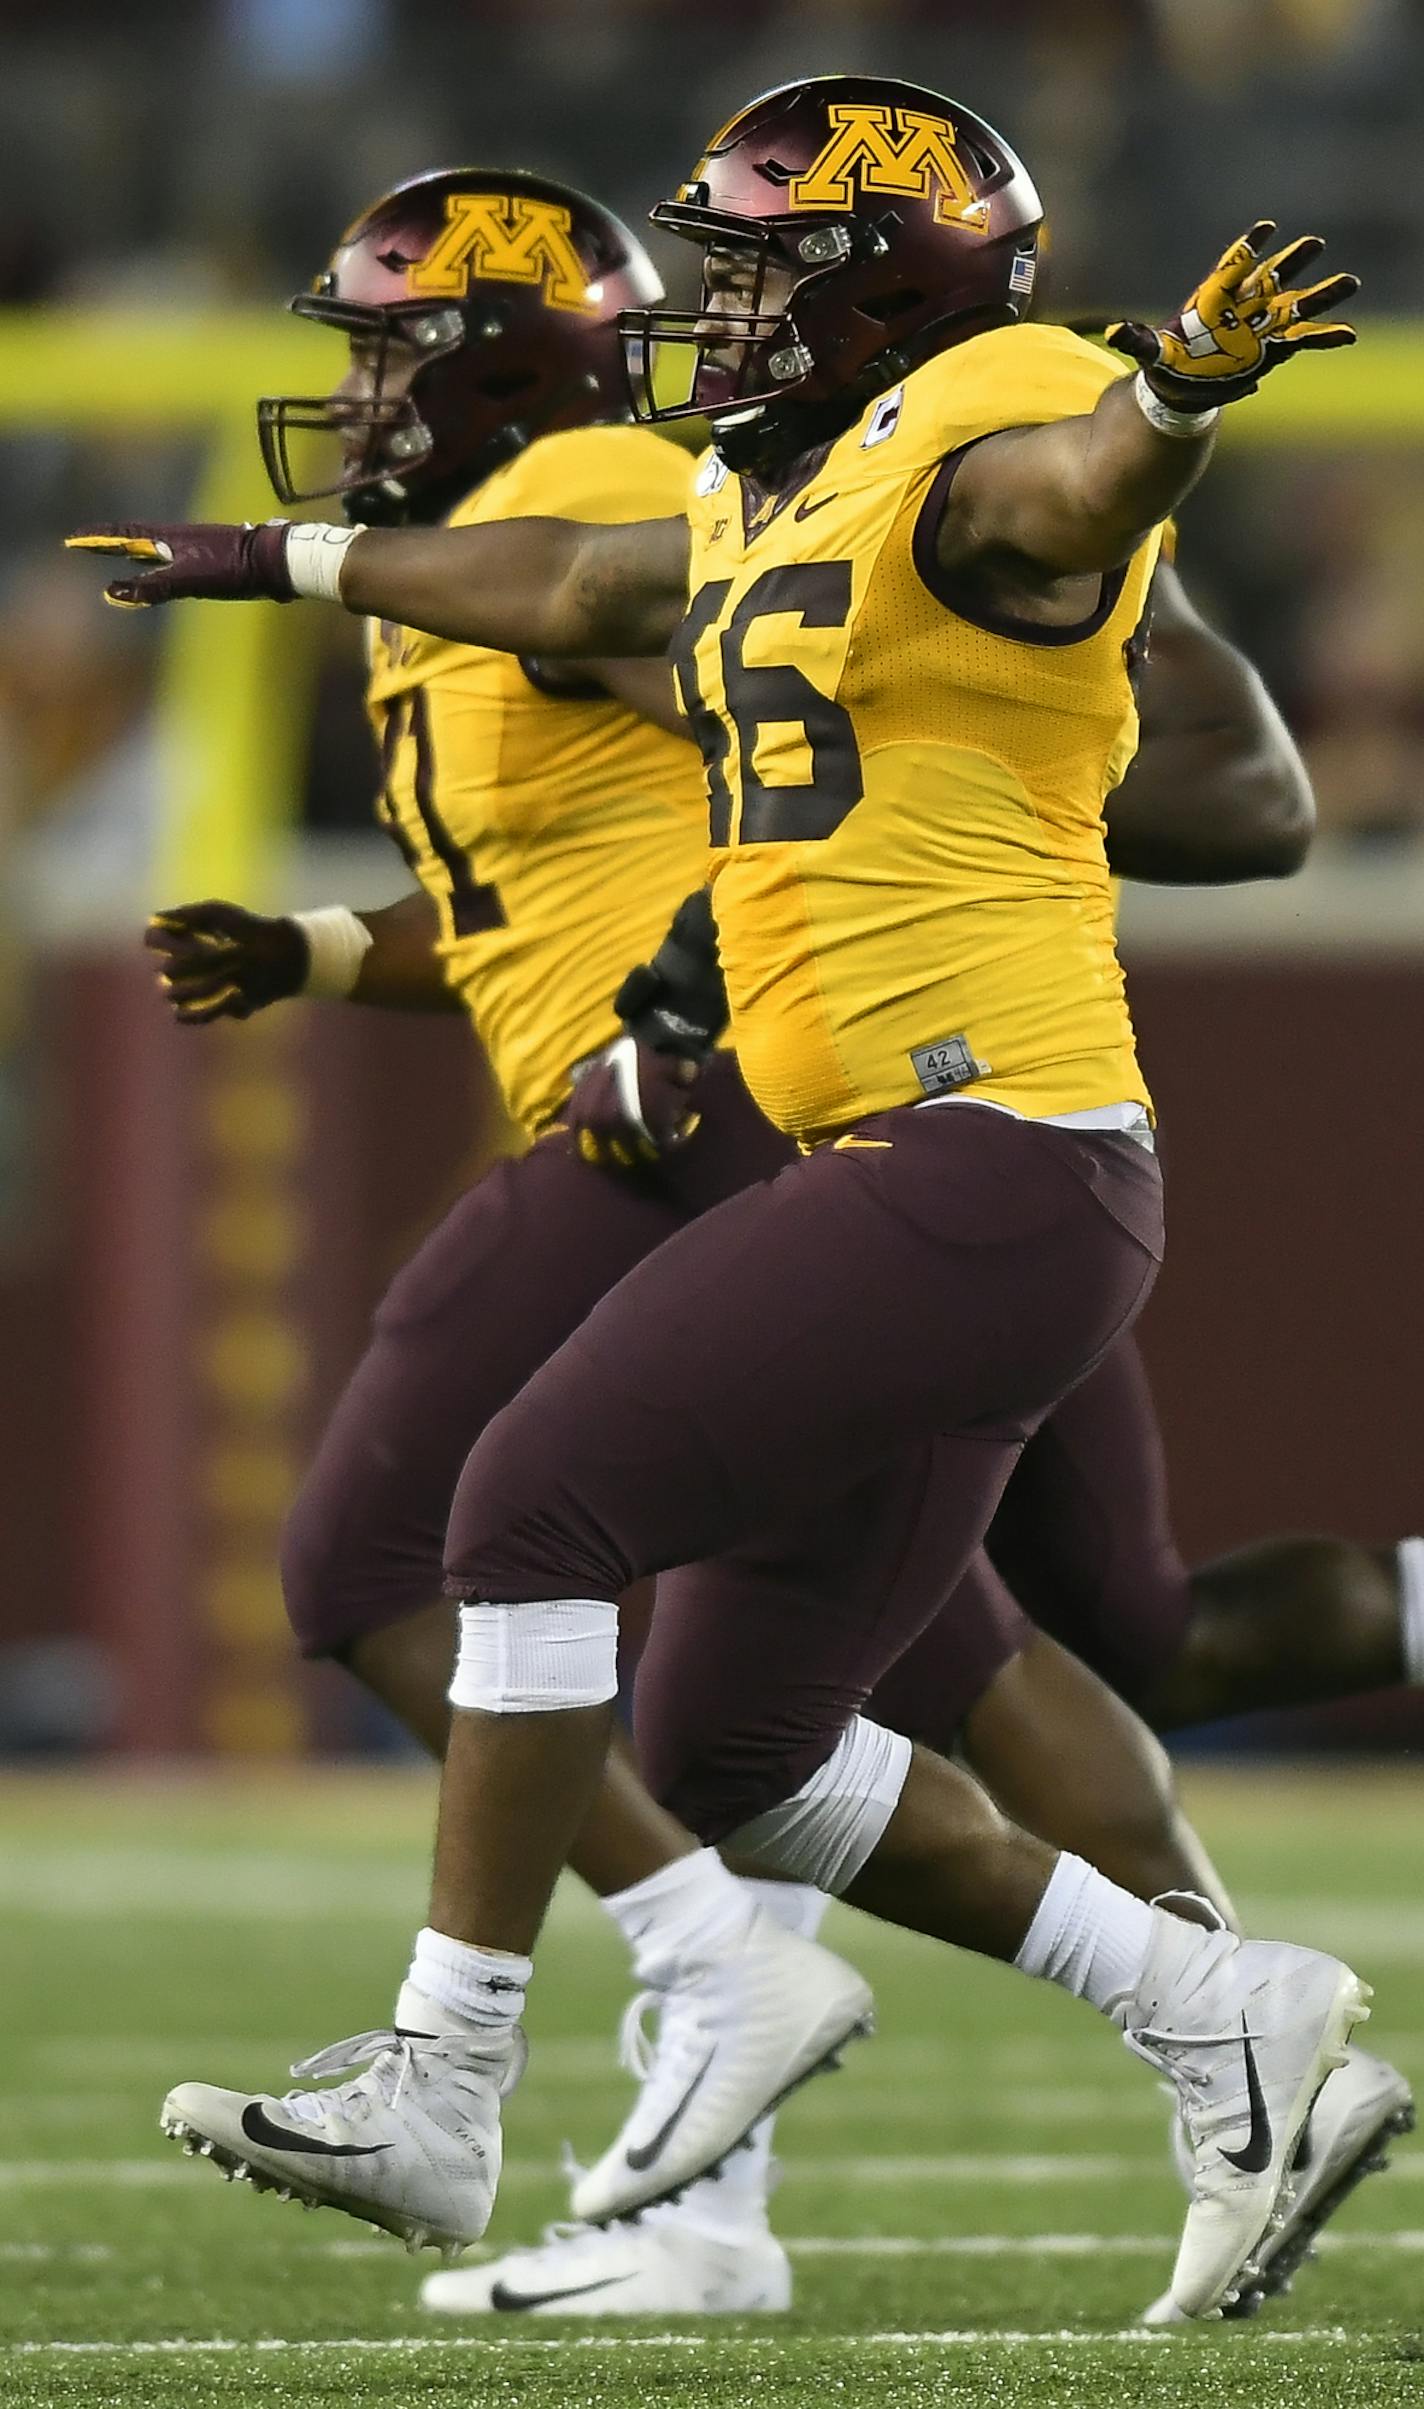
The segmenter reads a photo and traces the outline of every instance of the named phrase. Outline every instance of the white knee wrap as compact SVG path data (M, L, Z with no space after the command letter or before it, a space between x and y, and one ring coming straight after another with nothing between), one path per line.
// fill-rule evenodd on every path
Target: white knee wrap
M838 1896L859 1873L883 1835L903 1790L912 1754L910 1741L859 1715L848 1726L830 1757L795 1795L739 1828L722 1845L729 1853L794 1880Z
M452 1707L502 1714L539 1713L591 1706L609 1701L617 1692L617 1608L606 1601L574 1599L522 1604L465 1604L460 1609L458 1654L448 1694Z

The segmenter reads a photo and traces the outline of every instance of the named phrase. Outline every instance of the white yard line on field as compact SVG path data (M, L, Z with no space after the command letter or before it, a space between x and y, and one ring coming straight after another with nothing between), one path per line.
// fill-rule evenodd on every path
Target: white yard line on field
M967 2259L1157 2257L1175 2248L1176 2235L1051 2233L844 2237L834 2236L785 2237L783 2246L795 2260L963 2258ZM0 2264L49 2265L109 2263L123 2255L114 2244L97 2242L46 2243L29 2241L0 2243ZM1316 2246L1326 2251L1424 2255L1424 2228L1395 2231L1326 2233ZM341 2262L375 2260L396 2264L390 2240L337 2239L292 2245L290 2255ZM490 2248L468 2252L461 2263L468 2266L496 2255Z
M811 2158L785 2166L783 2179L787 2184L840 2182L868 2184L980 2182L1016 2185L1116 2179L1153 2170L1166 2174L1166 2159L1119 2155L1074 2154L1022 2156L993 2154L954 2153L937 2156L844 2156ZM109 2184L121 2187L148 2187L188 2181L200 2173L175 2153L172 2158L58 2159L0 2160L0 2190ZM506 2167L502 2179L504 2189L561 2182L556 2167L525 2162Z
M1069 2233L1044 2233L1027 2235L975 2234L970 2235L829 2237L780 2237L788 2254L797 2259L843 2258L892 2259L931 2257L996 2259L1002 2257L1046 2258L1155 2257L1175 2250L1180 2235L1112 2235ZM1424 2255L1424 2229L1404 2231L1327 2233L1318 2238L1317 2249ZM293 2245L295 2255L311 2255L341 2261L391 2258L389 2240L332 2240ZM463 2254L461 2266L472 2266L498 2255L490 2246L484 2246Z
M1163 2155L946 2153L927 2155L809 2157L785 2164L782 2179L786 2187L840 2183L864 2185L983 2183L1019 2187L1086 2181L1171 2179ZM161 2187L203 2178L202 2173L176 2154L171 2158L58 2159L0 2160L0 2189L13 2190L109 2184L118 2188ZM544 2186L562 2181L555 2167L524 2162L504 2168L504 2189ZM1390 2167L1392 2182L1424 2180L1424 2153L1403 2156Z
M1165 2114L1158 2090L1149 2082L1139 2082L1134 2072L1126 2083L1076 2084L1024 2088L1008 2084L996 2087L991 2079L984 2087L993 2091L993 2114L998 2122L1052 2129L1055 2122L1158 2126L1165 2142ZM882 2070L868 2058L859 2063L862 2079L874 2072L874 2083L865 2081L848 2092L844 2085L811 2085L798 2097L795 2112L801 2132L816 2127L839 2128L845 2137L852 2126L880 2133L892 2141L904 2126L923 2136L926 2112L912 2085L897 2086L881 2081ZM564 2093L548 2105L549 2116L568 2116L572 2111Z
M1026 2235L975 2234L925 2237L810 2237L785 2239L783 2246L794 2258L872 2258L955 2257L995 2259L1001 2257L1122 2257L1157 2256L1175 2250L1180 2235L1111 2235L1046 2233ZM1389 2232L1353 2232L1320 2235L1317 2249L1424 2253L1424 2229ZM370 2246L374 2253L386 2246L373 2242Z
M382 1923L391 1918L406 1918L420 1906L427 1878L414 1856L408 1868L365 1864L349 1859L304 1862L274 1851L195 1852L122 1846L37 1851L0 1866L0 1908L37 1919L106 1920L144 1916L160 1921L258 1920L271 1923L341 1920Z
M354 2337L307 2340L216 2338L130 2341L76 2341L20 2343L0 2349L0 2358L201 2356L208 2355L410 2355L434 2352L553 2352L674 2348L750 2352L779 2347L770 2341L670 2332L652 2334L620 2332L576 2335L570 2338L440 2336ZM846 2335L808 2335L797 2338L796 2348L822 2351L1031 2345L1044 2343L1094 2348L1123 2343L1180 2347L1180 2329L1133 2328L1096 2332L1081 2329L1017 2330L995 2329L895 2330ZM1341 2328L1261 2329L1251 2339L1276 2345L1338 2345L1363 2339Z
M169 2077L184 2062L234 2061L248 2066L291 2061L311 2052L320 2035L276 2033L40 2037L15 2044L32 2067L76 2083L113 2083L131 2073L134 2080ZM998 2080L1031 2072L1046 2084L1065 2065L1079 2075L1097 2037L1089 2027L1086 2052L1080 2041L1059 2047L1020 2040L975 2044L975 2070ZM616 2049L611 2025L608 2037L536 2037L532 2052L541 2080L617 2079ZM942 2075L957 2046L950 2042L885 2036L855 2064L874 2069L877 2083L891 2088L916 2077ZM1121 2055L1109 2045L1103 2052L1104 2092L1110 2092L1121 2070Z
M72 2262L88 2264L107 2262L117 2254L110 2244L77 2242L57 2244L33 2242L0 2242L0 2264L35 2264Z

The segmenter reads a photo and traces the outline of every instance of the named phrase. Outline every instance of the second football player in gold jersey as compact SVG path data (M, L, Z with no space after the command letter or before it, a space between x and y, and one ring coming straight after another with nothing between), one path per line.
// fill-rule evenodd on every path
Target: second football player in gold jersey
M571 1066L613 1033L611 999L630 960L623 929L637 926L639 951L654 948L667 922L656 901L686 891L701 875L706 833L700 783L683 737L663 732L647 711L668 708L661 677L638 663L542 664L380 623L371 631L369 705L384 764L381 816L439 915L438 953L449 987L469 1009L513 1122L531 1137L546 1127L567 1099ZM591 524L618 524L685 507L689 478L687 456L648 431L614 424L546 434L499 468L450 515L451 526L486 525L533 515ZM585 917L569 906L597 877L606 909Z
M1193 1929L1002 1823L963 1773L898 1748L855 1708L909 1636L894 1598L852 1642L839 1686L766 1534L817 1515L844 1535L875 1528L886 1564L967 1562L1025 1437L1128 1324L1150 1286L1162 1235L1147 1115L1109 940L1101 803L1134 741L1128 665L1162 522L1205 465L1212 417L1300 345L1351 338L1314 320L1353 280L1290 291L1314 239L1266 259L1263 225L1234 247L1174 321L1123 333L1144 369L1088 399L1014 323L1032 281L1038 197L1008 146L969 111L915 88L849 77L786 87L724 127L661 220L703 247L705 308L693 322L630 312L633 344L692 344L691 406L708 413L740 553L724 578L711 557L731 531L703 520L692 541L688 660L712 794L718 916L738 1043L768 1109L800 1137L835 1142L681 1233L628 1277L483 1437L457 1492L447 1564L464 1606L431 1912L414 1967L429 1996L508 1991L511 2023L550 1885L587 1807L607 1747L617 1598L631 1576L756 1541L767 1649L798 1635L806 1714L795 1746L709 1791L670 1743L657 1777L705 1837L1066 1987L1096 2004L1179 2089L1195 2184L1171 2289L1183 2314L1210 2314L1247 2278L1315 2095L1364 2007L1363 1987L1333 1959ZM682 524L585 533L537 519L512 527L356 538L345 550L299 531L179 531L171 563L119 585L121 595L308 591L516 653L658 652L688 598L689 539ZM349 2202L433 2196L414 2116L377 2071L336 2095L309 2094L301 2114L381 2136L381 2162L342 2173ZM697 2109L702 2073L692 2062L658 2132L604 2161L575 2204L602 2213L648 2196L645 2172ZM452 2084L438 2039L408 2044L428 2098L452 2093L495 2157L499 2052ZM703 1646L695 1569L660 1596L656 1646ZM821 550L816 517L845 505L834 559ZM1025 373L994 382L993 353L1019 341ZM439 2213L477 2223L475 2177ZM1023 389L1039 385L1038 423L1024 425Z

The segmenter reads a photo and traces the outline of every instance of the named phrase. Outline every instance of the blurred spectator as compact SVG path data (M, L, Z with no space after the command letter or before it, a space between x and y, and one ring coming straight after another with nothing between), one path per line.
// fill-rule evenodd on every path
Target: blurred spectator
M1413 307L1424 281L1414 165L1424 134L1424 19L1410 0L999 0L990 13L970 0L722 0L710 16L666 0L200 0L57 0L6 29L0 96L0 291L18 298L107 282L119 257L181 258L186 288L194 246L214 254L214 285L277 293L300 281L375 183L466 155L560 169L635 216L685 168L712 123L760 86L804 70L881 68L966 94L1028 150L1049 203L1072 302L1170 299L1203 251L1261 208L1368 231L1371 307Z
M684 173L712 125L757 89L799 72L862 68L900 73L972 99L1029 157L1050 213L1046 306L1067 318L1172 304L1223 241L1265 207L1291 225L1323 224L1340 259L1362 267L1371 310L1416 311L1424 289L1424 234L1415 167L1424 138L1424 13L1414 0L1003 0L988 12L975 0L722 0L710 15L670 0L132 0L51 0L45 11L8 12L0 84L0 303L167 309L281 301L309 278L352 213L384 185L441 160L501 159L572 176L634 220ZM1414 832L1424 823L1416 756L1424 685L1424 612L1416 569L1424 501L1396 466L1256 464L1248 474L1226 460L1188 513L1187 556L1231 630L1257 654L1310 745L1327 824L1359 832ZM96 618L91 647L72 623L56 626L54 688L96 686L91 757L66 766L62 726L49 731L25 663L0 672L0 779L11 817L57 814L34 859L136 859L142 849L143 723L112 730L123 636ZM12 547L116 498L137 513L181 506L172 462L132 446L71 446L36 428L0 451L0 518ZM321 825L364 822L370 774L350 746L313 784L310 815ZM686 244L652 238L674 299L692 299L696 263ZM64 620L66 605L41 577L34 608ZM37 766L16 803L15 745ZM354 672L330 668L321 691L342 696Z
M352 69L380 51L389 18L388 0L226 0L227 36L238 63L255 78L298 84L311 84L343 79Z

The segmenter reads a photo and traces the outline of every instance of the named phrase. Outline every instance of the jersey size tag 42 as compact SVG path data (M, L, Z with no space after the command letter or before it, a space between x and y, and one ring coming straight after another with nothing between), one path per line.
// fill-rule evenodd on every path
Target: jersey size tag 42
M946 1094L990 1074L991 1066L977 1058L966 1036L961 1033L943 1040L912 1049L908 1058L927 1097Z

